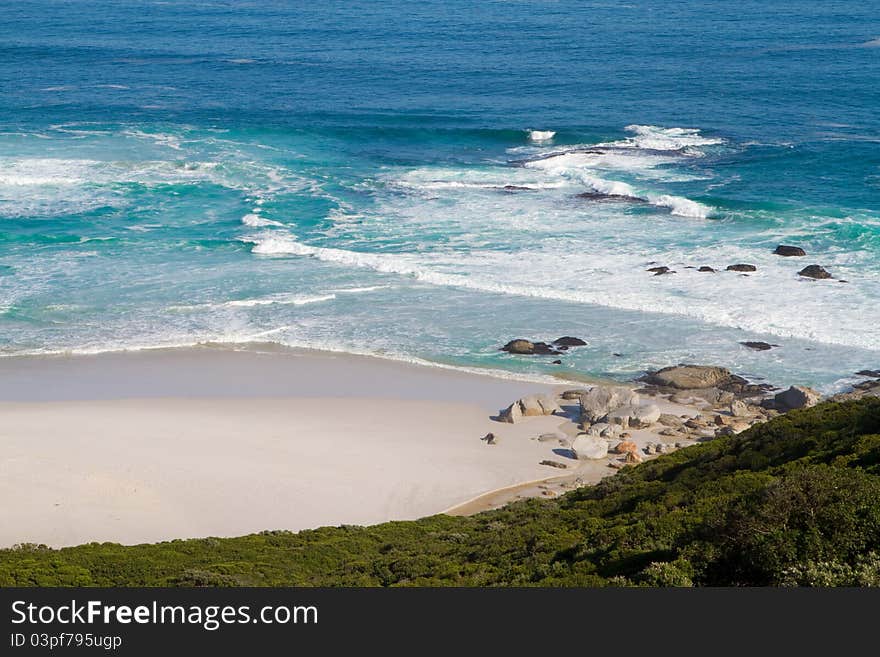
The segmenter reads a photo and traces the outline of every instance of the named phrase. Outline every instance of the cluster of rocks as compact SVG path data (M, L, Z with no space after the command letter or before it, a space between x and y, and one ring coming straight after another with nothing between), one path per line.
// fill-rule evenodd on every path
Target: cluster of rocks
M652 394L670 394L670 400L677 403L690 404L700 400L710 404L721 405L729 404L736 399L744 399L766 394L774 389L770 384L754 384L722 367L682 364L648 372L637 380L647 384L643 391Z
M586 391L581 391L577 397L579 404L579 421L583 430L575 439L571 447L579 459L597 459L606 457L612 442L620 440L613 451L619 453L630 452L639 455L634 442L626 440L630 435L625 430L647 428L655 424L661 416L660 408L653 404L643 405L638 393L626 387L620 386L596 386ZM575 391L568 391L569 396Z
M814 279L829 279L834 278L828 271L818 264L814 264L803 268L797 274L802 277ZM776 255L784 257L803 257L807 255L803 248L790 245L778 245L773 252ZM745 275L757 271L757 266L746 263L737 263L726 266L725 271L739 272ZM646 270L656 276L678 273L669 267L652 262L653 266ZM687 265L685 269L695 269L700 272L714 273L718 270L710 266L705 265L697 267ZM839 282L847 282L842 280Z
M817 405L823 398L820 393L808 387L792 386L771 396L767 393L777 390L766 384L754 384L722 367L681 364L646 373L640 380L647 385L637 390L622 386L596 385L588 389L565 390L558 397L546 394L530 395L516 401L498 415L498 421L515 423L529 417L555 415L566 416L580 424L581 431L571 440L561 433L540 434L538 442L555 442L579 460L596 460L614 456L608 465L616 469L641 462L644 457L668 453L694 442L738 434L781 413ZM853 391L833 396L831 400L844 401L869 395L880 397L880 370L862 370L856 374L866 379L855 385ZM642 402L645 394L692 407L687 414L662 413L659 405ZM649 442L640 448L629 431L651 429L651 435L669 439ZM544 460L541 465L564 469L568 466L558 461ZM561 408L559 400L578 403L575 416L570 407ZM488 434L482 439L488 444L495 444L495 434Z
M542 342L533 342L522 338L511 340L498 350L512 354L521 355L560 355L572 347L586 346L587 342L579 338L570 336L563 336L550 343Z

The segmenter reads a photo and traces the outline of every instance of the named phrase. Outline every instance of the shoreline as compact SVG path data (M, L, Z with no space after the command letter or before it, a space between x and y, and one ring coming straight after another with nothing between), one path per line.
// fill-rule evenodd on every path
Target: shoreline
M255 394L254 390L245 388L234 380L229 381L233 385L222 387L209 377L189 377L176 381L150 379L139 385L119 371L122 367L143 366L142 373L156 374L159 366L172 367L184 362L196 368L212 362L228 365L233 358L243 362L248 358L261 359L261 367L280 365L272 359L294 363L321 361L324 365L345 362L345 369L353 368L360 372L372 368L387 373L393 370L416 372L462 380L476 378L518 387L529 386L541 390L553 387L587 385L630 385L627 381L567 373L561 375L520 373L515 371L454 365L417 358L409 359L388 355L327 350L255 342L233 345L208 343L190 346L158 347L90 353L7 354L0 357L0 401L125 398L124 391L129 390L128 397L153 396L172 397L180 394L202 396L229 396L234 389L234 396ZM45 378L50 372L52 376L68 377L68 389L52 388L54 395L41 384L38 388L21 387L35 377ZM247 383L256 386L256 394L285 394L285 389L278 390L267 386L264 376L246 368ZM288 375L280 379L294 394L310 394L309 390L292 383ZM25 377L11 382L10 377ZM346 370L343 381L349 377Z

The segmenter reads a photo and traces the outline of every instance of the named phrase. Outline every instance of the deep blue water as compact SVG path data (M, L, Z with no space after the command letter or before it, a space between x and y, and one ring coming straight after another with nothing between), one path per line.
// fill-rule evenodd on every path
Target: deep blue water
M810 383L832 390L856 370L880 365L880 2L347 2L37 2L0 4L0 350L8 354L102 350L217 342L269 341L519 372L630 376L644 368L682 361L716 362L777 383ZM551 339L565 333L585 337L590 345L568 353L561 364L502 355L496 348L512 336ZM754 274L702 273L686 267L755 263ZM815 282L796 275L807 264L822 264L835 279ZM808 251L807 258L780 258L771 252L780 243L798 244ZM742 340L764 340L782 346L759 354L739 345ZM650 263L670 266L676 274L653 277Z

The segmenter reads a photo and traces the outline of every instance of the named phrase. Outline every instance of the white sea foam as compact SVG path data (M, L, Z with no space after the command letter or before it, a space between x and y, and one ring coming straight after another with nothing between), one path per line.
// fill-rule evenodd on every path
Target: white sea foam
M548 141L554 138L556 134L556 131L542 130L530 130L528 134L530 140L534 142L541 142Z
M634 136L620 142L612 142L612 145L625 146L648 150L671 151L679 151L683 149L724 144L724 140L718 137L708 137L700 134L700 130L692 128L666 128L650 125L634 125L626 126L626 131L633 132ZM695 155L702 154L697 149L689 153Z
M245 225L251 227L268 227L273 226L278 227L285 226L280 222L264 218L253 212L242 217L241 222Z
M647 198L652 205L670 208L672 215L683 217L704 219L708 217L713 210L711 207L689 199L682 197L670 195L648 195Z
M657 254L678 271L675 276L651 277L644 272L646 258L637 253L603 253L594 249L588 258L563 250L504 253L445 254L375 253L312 246L279 236L254 236L244 239L254 244L253 253L268 255L290 255L310 257L340 265L402 275L427 284L470 289L497 294L540 298L576 303L594 304L636 311L687 316L709 323L766 334L874 349L880 341L880 312L872 300L872 293L852 285L846 288L835 282L814 282L801 279L776 257L730 249L714 250L712 263L746 261L759 262L759 272L745 278L728 271L709 275L686 269L673 253ZM861 317L863 321L843 325L826 321L826 316L838 314Z
M234 300L226 302L220 305L227 307L243 307L245 308L278 304L279 305L289 305L300 306L332 300L336 298L336 294L324 294L322 295L307 296L285 295L276 295L268 297L249 299Z

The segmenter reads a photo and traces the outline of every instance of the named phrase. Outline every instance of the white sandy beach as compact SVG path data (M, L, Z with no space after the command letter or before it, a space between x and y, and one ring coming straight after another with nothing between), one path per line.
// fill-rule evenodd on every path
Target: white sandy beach
M0 359L0 498L0 547L28 542L59 546L108 541L129 544L192 537L240 535L265 530L293 530L343 524L367 524L417 518L442 512L463 514L498 506L520 496L554 496L573 485L592 483L612 473L607 460L577 461L566 447L578 429L560 415L534 417L513 425L492 420L499 410L524 395L573 387L569 382L556 386L366 357L295 350L201 348L92 355ZM641 446L658 437L647 430L635 430L630 438ZM680 414L693 410L661 401L664 412ZM544 459L565 463L566 470L540 464ZM491 431L495 445L480 439ZM537 438L555 432L560 440Z
M368 524L393 519L410 519L439 512L491 490L560 473L538 462L553 457L552 446L530 439L563 424L563 417L541 417L516 426L492 421L489 416L517 397L546 386L367 358L314 353L270 354L211 349L5 360L0 363L0 417L1 545L30 542L61 546L99 540L132 543L201 536L231 536L268 529L294 530L345 523ZM491 430L499 442L490 446L479 439Z

